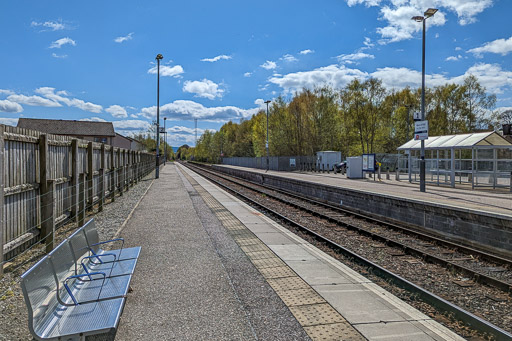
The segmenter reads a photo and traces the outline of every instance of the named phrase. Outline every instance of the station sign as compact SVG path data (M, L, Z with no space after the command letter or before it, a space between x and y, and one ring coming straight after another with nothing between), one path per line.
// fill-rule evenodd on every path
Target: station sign
M165 134L166 132L165 133L165 128L163 127L159 127L159 133L161 134Z
M424 121L416 121L415 124L414 140L424 140L428 139L428 121L426 120Z

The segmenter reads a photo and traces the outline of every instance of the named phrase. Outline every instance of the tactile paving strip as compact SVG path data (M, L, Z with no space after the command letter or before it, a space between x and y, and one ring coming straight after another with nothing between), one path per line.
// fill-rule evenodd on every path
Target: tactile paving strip
M267 281L276 292L278 292L299 289L305 289L311 287L298 276L292 276L294 277L289 277L273 279L267 279Z
M312 340L333 341L337 341L341 340L346 341L355 341L366 340L363 336L356 331L348 322L343 323L330 324L322 325L318 325L314 326L304 327L304 329L308 334Z
M208 192L186 173L183 173L206 203L212 210L244 252L287 306L312 340L336 341L341 340L366 340L340 314L278 257L262 242Z
M324 303L306 306L297 306L289 307L292 313L303 326L310 326L324 324L331 324L336 323L347 322L330 304Z

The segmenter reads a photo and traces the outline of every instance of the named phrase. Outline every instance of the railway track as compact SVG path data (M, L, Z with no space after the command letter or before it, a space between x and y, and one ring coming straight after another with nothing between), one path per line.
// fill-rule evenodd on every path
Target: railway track
M259 184L231 177L196 165L185 164L190 168L237 195L271 215L320 242L329 248L354 260L378 276L399 286L441 311L446 312L473 328L498 340L512 340L512 319L507 319L512 313L509 294L512 287L511 260L453 243L444 241L407 227L382 221L373 217L353 212L330 204ZM443 285L449 288L443 290L438 289ZM464 306L473 313L459 307Z

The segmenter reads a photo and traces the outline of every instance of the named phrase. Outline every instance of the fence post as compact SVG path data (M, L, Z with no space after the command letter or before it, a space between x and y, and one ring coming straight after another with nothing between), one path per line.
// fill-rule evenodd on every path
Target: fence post
M54 245L55 220L54 209L54 193L55 185L54 180L47 180L46 188L46 192L41 194L41 236L45 243L46 247L46 253L52 252Z
M39 138L39 145L40 165L39 169L40 189L40 208L41 216L40 231L41 241L44 241L47 253L53 249L53 231L54 227L53 220L54 220L53 213L53 182L49 182L47 169L48 165L48 136L45 134L41 134Z
M80 173L79 178L79 189L78 196L79 208L79 212L77 218L77 224L79 227L84 225L85 221L86 201L85 184L86 178L85 173Z
M399 168L396 168L396 172L395 179L396 181L400 181L400 177Z
M124 159L122 160L121 152L122 153L121 148L120 147L118 150L118 174L119 190L120 196L123 196L124 184L124 173L123 175L124 167Z
M135 177L135 183L136 185L139 181L139 174L140 162L139 153L138 151L134 151L135 163L135 174L134 179Z
M387 167L386 176L386 180L390 180L390 174L389 167Z
M110 175L110 194L111 202L115 202L115 188L116 190L115 181L115 175L116 171L115 162L115 153L114 148L115 147L111 146L110 153L111 164Z
M88 159L87 176L87 180L88 200L88 204L91 210L93 206L93 198L94 194L93 187L93 174L94 170L93 165L93 142L89 142L88 145L87 150L88 156L87 161Z
M72 193L71 202L72 200L71 207L71 216L76 218L78 211L78 207L77 203L78 195L78 139L72 139L71 146L72 170L71 179Z
M4 207L4 188L5 184L4 179L4 161L5 163L4 154L4 126L0 126L0 279L3 275L4 262L3 253L3 240L4 230L6 227L6 223L3 219Z
M105 194L105 188L104 184L105 180L104 174L105 164L105 144L101 144L100 168L99 172L98 189L99 199L99 203L98 212L104 211L103 210Z
M327 164L327 172L329 175L330 171L329 164Z

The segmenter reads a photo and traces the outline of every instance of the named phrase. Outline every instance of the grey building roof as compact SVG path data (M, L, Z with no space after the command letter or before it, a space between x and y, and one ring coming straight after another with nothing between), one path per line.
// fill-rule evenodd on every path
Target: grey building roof
M59 135L82 136L115 136L114 128L112 122L95 122L87 121L65 120L36 119L24 118L19 118L17 127L40 131L51 134Z

